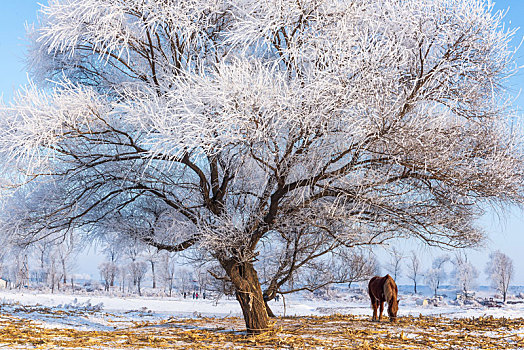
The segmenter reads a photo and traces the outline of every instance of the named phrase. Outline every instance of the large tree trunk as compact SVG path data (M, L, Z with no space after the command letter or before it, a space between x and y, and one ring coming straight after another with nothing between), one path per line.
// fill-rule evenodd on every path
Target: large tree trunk
M252 263L246 262L238 262L232 259L225 261L221 261L222 265L235 288L236 297L240 304L246 325L248 334L258 334L269 330L269 319L264 300L261 287L255 270Z

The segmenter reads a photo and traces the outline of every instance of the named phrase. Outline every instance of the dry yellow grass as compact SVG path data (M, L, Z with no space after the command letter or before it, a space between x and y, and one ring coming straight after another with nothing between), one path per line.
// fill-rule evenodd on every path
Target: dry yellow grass
M165 348L176 349L515 349L524 348L524 319L511 319L487 317L464 319L455 319L431 317L401 317L395 324L385 321L379 323L371 322L369 317L338 315L322 317L295 317L275 319L272 331L256 336L249 337L242 331L244 327L243 320L238 318L224 318L170 319L159 322L138 322L126 324L123 329L116 321L114 331L88 331L75 329L47 328L41 322L0 313L0 348L21 349L35 348L40 349L77 349L81 348L96 349L161 349ZM59 317L67 317L67 315L55 315Z

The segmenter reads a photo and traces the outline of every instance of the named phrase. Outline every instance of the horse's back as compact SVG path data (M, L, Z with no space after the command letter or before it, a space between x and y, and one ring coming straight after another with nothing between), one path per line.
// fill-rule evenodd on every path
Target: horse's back
M395 299L398 294L398 289L396 284L393 278L388 274L382 277L378 276L372 277L368 285L368 291L370 295L378 299L383 300L381 299L390 300L393 296Z
M398 288L393 278L388 274L383 278L385 279L383 287L384 292L386 299L386 300L397 299L398 292Z
M376 281L382 277L376 276L375 276L371 278L368 284L368 287L371 287L374 283L375 285L375 281Z

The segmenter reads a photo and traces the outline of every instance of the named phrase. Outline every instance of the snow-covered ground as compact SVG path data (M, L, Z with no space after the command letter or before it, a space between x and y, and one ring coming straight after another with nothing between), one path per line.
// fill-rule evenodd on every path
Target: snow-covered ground
M238 303L234 298L208 299L153 297L121 297L101 295L78 295L54 293L55 294L24 291L0 290L0 305L3 311L19 317L31 319L45 324L49 327L61 327L66 326L84 329L105 330L108 326L107 317L130 321L156 321L173 318L226 317L241 317L241 310ZM444 316L454 318L488 316L512 318L524 317L524 299L513 296L510 303L496 307L484 306L475 301L464 303L455 300L455 292L451 290L444 291L444 296L436 306L427 293L415 295L407 291L407 287L401 287L399 310L399 316ZM289 296L278 301L270 301L269 305L277 316L322 316L336 314L371 315L369 300L364 291L338 291L330 297L318 297L308 294ZM475 291L477 300L492 297L493 291ZM91 311L81 318L81 310ZM49 318L52 313L63 316ZM76 311L72 317L67 317L72 310ZM519 296L521 288L513 290Z
M245 336L245 327L237 301L232 298L208 299L153 297L124 297L95 294L86 295L0 290L0 347L19 349L43 348L48 349L114 349L118 348L149 349L172 348L189 349L213 348L264 349L290 348L317 349L346 348L349 343L353 349L370 348L396 349L401 348L440 349L455 348L473 349L484 348L524 348L524 298L518 298L524 289L514 289L510 304L489 307L479 304L485 298L494 296L491 290L476 290L476 299L465 303L455 300L457 294L452 289L444 290L441 300L431 300L430 293L422 287L422 294L413 294L401 285L399 319L396 323L384 322L370 322L371 311L368 298L364 290L333 290L327 298L305 293L270 302L271 309L279 316L306 316L274 319L274 331L253 339Z

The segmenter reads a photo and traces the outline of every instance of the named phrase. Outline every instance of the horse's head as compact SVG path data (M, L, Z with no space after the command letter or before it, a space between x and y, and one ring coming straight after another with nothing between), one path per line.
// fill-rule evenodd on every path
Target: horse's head
M388 314L391 322L395 322L397 317L398 307L399 300L397 300L393 299L389 304L388 302Z

